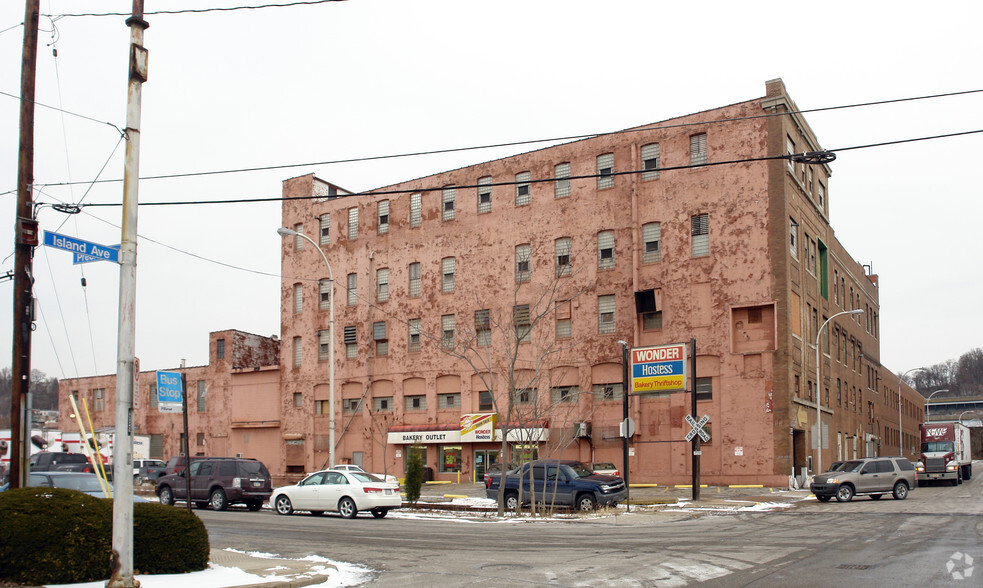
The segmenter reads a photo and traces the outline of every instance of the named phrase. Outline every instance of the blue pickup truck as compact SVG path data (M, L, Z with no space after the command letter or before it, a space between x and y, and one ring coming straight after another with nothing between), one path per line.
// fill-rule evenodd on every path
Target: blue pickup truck
M600 506L615 505L627 497L627 487L621 477L598 474L581 462L572 460L539 460L522 464L519 468L505 473L504 492L506 510L516 511L520 502L527 505L534 496L537 503L567 506L584 511L591 511ZM484 478L487 498L498 499L501 474L488 472Z

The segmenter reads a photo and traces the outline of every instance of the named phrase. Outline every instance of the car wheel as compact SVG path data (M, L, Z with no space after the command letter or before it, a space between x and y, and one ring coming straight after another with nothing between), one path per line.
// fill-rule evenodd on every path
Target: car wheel
M355 503L350 497L344 497L339 501L338 512L345 518L351 519L356 517L358 511Z
M247 503L247 509L250 511L259 511L262 507L262 502L260 501L251 501Z
M372 514L375 518L385 518L388 513L389 509L379 508L371 510Z
M285 495L281 494L274 499L274 510L280 515L289 515L293 513L293 508L290 499Z
M517 511L519 506L519 502L517 494L510 492L505 495L505 511Z
M174 498L173 493L170 487L165 486L161 488L159 493L159 497L161 504L170 506L174 504Z
M828 495L817 495L816 498L821 502L828 502L832 497Z
M869 497L873 500L878 500L883 496L880 494L874 494Z
M210 503L214 511L220 511L225 510L228 506L227 497L222 489L214 489L210 496Z
M597 502L593 496L587 494L583 494L578 498L577 502L577 506L580 511L584 512L588 512L596 510L597 506Z
M899 500L903 500L907 497L909 489L906 483L902 482L898 482L894 487L893 491L893 495L894 499Z
M836 498L838 502L847 502L851 501L855 493L852 487L848 485L844 484L837 489Z

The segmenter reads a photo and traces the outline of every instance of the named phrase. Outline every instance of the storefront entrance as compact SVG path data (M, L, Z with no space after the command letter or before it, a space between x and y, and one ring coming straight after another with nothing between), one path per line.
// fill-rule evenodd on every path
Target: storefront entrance
M474 476L476 483L482 483L484 474L488 467L499 462L500 450L474 450Z

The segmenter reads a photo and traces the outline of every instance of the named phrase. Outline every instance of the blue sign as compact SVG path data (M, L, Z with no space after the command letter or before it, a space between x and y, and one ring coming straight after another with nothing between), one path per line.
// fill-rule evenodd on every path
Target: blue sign
M119 263L119 246L106 246L51 232L44 230L44 245L76 253L76 264L81 256L83 261L89 261L104 260Z
M74 253L73 258L73 265L81 264L93 262L97 261L101 261L105 258L95 257L90 255L79 253ZM120 245L113 245L108 247L117 252L119 251Z
M183 374L179 372L175 372L157 371L157 390L158 408L160 412L182 412L182 408L183 396L182 387Z

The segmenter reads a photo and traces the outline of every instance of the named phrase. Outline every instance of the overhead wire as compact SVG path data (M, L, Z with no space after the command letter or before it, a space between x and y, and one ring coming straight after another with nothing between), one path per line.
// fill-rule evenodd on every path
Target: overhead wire
M347 0L298 0L287 3L273 3L261 5L244 5L229 7L218 7L195 9L186 9L145 11L143 15L165 15L188 14L216 12L230 12L244 10L256 10L272 8L284 8L300 6L316 5L328 3L342 2ZM132 16L132 13L69 13L58 15L60 17L83 17Z

